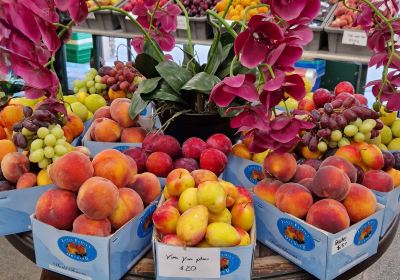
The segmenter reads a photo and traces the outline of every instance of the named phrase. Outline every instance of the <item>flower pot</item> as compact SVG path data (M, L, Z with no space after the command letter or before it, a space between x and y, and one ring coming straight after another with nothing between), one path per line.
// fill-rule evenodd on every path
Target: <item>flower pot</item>
M219 114L215 113L205 113L201 114L195 113L187 113L179 116L174 119L164 132L169 135L174 136L181 144L187 139L191 137L199 137L205 141L208 137L216 133L220 133L224 134L230 138L234 144L239 138L241 134L236 134L236 129L230 128L230 118L222 118ZM172 117L166 113L160 116L161 122L164 123Z

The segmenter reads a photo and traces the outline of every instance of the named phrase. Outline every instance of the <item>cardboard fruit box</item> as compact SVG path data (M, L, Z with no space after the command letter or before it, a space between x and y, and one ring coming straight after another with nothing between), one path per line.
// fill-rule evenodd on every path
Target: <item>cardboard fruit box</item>
M40 186L24 189L17 189L0 192L0 236L30 231L31 227L30 215L35 212L36 202L41 195L48 190L54 187L54 185L48 185L46 186Z
M184 247L168 245L160 242L160 236L154 228L152 241L153 247L153 252L156 278L164 280L171 279L201 279L205 278L212 279L251 279L253 261L256 242L256 224L255 222L250 232L251 244L246 246L201 248L191 247ZM164 197L162 197L159 203L159 208L164 201Z
M379 203L385 206L385 208L383 218L382 228L381 233L380 233L382 237L386 233L390 226L398 215L400 214L400 186L398 186L393 190L389 192L381 192L373 190L377 198L378 203Z
M152 228L153 230L152 215L157 206L158 199L147 206L142 213L131 220L113 234L107 237L100 237L78 234L63 230L59 230L36 219L34 214L31 215L33 236L35 248L36 262L38 266L73 278L86 280L90 279L103 280L110 280L119 279L137 262L138 262L151 246Z
M379 238L381 230L384 210L384 206L379 203L376 213L340 232L333 234L317 228L298 218L280 211L279 209L254 195L257 229L257 240L269 247L292 262L320 279L333 279L356 265L376 253L379 243Z
M263 170L261 165L253 161L241 158L231 154L228 157L228 163L225 170L223 174L223 179L228 181L236 185L242 186L246 188L251 188L264 178Z

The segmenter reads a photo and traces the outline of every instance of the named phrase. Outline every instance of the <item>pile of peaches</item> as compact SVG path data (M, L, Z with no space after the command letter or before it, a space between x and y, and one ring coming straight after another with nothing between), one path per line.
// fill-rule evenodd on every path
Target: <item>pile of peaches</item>
M69 153L58 159L50 166L49 171L51 179L57 188L45 192L37 201L35 214L37 219L60 230L71 230L75 233L98 236L109 236L113 231L118 229L144 210L145 206L149 204L161 194L161 186L157 177L152 173L137 174L136 162L129 157L114 149L109 149L99 153L91 161L87 155L75 151Z
M387 191L392 190L394 186L393 180L390 175L381 170L370 170L364 173L362 178L358 177L357 170L351 162L343 158L340 153L326 158L315 168L307 163L298 165L293 155L289 153L281 153L273 152L268 155L264 161L263 168L267 177L256 185L253 190L255 194L263 200L274 205L282 211L297 217L316 227L331 233L339 232L375 213L377 208L377 200L372 190Z
M242 187L237 187L229 182L218 179L215 173L207 170L196 170L191 172L179 167L168 174L162 204L153 214L153 222L157 231L159 240L163 243L178 246L209 247L220 247L243 246L251 244L251 239L249 233L253 226L255 216L252 197L248 191Z

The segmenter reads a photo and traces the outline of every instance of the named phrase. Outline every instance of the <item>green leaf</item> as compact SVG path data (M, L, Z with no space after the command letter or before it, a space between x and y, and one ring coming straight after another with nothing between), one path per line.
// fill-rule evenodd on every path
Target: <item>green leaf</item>
M175 92L179 92L183 85L192 78L192 73L188 70L183 68L174 62L170 61L165 61L160 63L155 67L160 75L168 84Z
M156 60L151 56L145 53L140 53L142 54L137 55L135 61L135 68L143 75L147 78L151 78L158 77L159 75L156 69L156 65L158 64L158 61Z
M154 50L150 43L146 40L144 45L143 52L144 53L150 56L155 60L158 62L160 62L162 61L158 56L156 52ZM163 53L157 42L154 39L153 42L154 44L160 52Z
M227 111L231 106L227 107L218 107L217 110L221 117L232 118L238 114L238 113L242 111L240 110L231 110L228 114ZM239 105L238 103L237 105Z
M131 101L132 101L130 106L129 109L129 116L131 119L135 119L140 113L141 112L146 108L149 103L149 101L145 101L141 98L140 94L135 94L137 93L133 94Z
M191 71L193 74L198 73L201 71L201 67L199 63L194 57L192 54L193 52L193 50L191 51L188 44L184 44L183 47L184 58L183 63L182 65Z
M206 93L210 93L212 89L220 80L217 76L211 75L207 73L203 72L197 74L185 84L182 88L182 90L193 91L198 91Z
M221 41L222 46L225 46L229 44L233 44L235 39L229 32L225 32L221 34L220 43Z
M162 78L161 77L157 77L157 78L148 79L144 80L140 83L139 84L137 89L134 94L139 94L137 95L143 94L147 94L153 92L157 87L159 83Z
M222 79L230 75L230 63L225 64L220 67L216 73L216 77L217 76L221 79ZM234 67L233 71L234 75L240 74L244 74L252 72L251 71L251 70L243 66L240 62L236 61Z
M145 100L152 101L156 100L161 101L168 101L177 102L179 103L186 104L185 100L176 92L164 81L162 81L160 86L153 93L149 95L146 95L143 97Z

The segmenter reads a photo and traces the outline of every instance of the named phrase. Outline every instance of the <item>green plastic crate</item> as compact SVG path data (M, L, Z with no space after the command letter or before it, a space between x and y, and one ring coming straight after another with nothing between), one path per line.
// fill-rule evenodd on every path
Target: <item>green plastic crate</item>
M87 63L90 61L91 55L91 49L85 49L87 50L79 51L67 50L67 60L68 62L81 63L79 64Z
M92 38L92 35L90 33L74 32L73 32L70 39L72 40L76 40L85 39Z
M91 43L87 43L85 44L81 44L77 45L71 44L66 44L66 47L67 51L84 51L89 49L89 50L93 48L93 44Z

